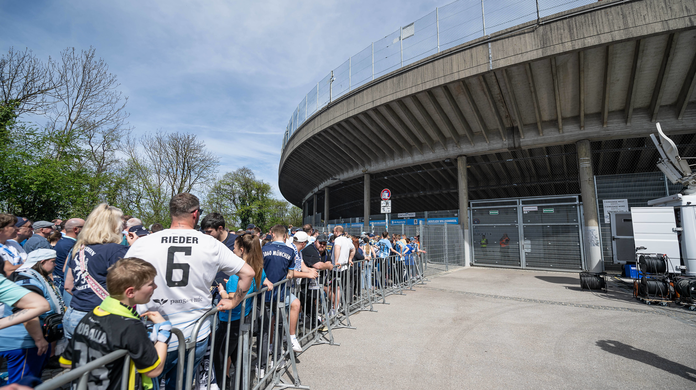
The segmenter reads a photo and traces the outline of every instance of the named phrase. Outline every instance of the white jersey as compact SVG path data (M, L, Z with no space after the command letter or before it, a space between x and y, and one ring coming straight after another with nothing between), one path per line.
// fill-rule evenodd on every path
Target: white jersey
M353 244L351 239L350 239L345 236L340 236L335 239L333 247L333 251L337 251L337 247L340 247L340 251L339 256L336 263L339 264L344 265L349 262L350 252L351 248L354 248Z
M185 338L190 338L194 325L212 306L211 286L218 272L223 272L229 275L237 274L246 263L217 239L193 229L167 229L138 239L128 251L125 257L136 257L151 263L157 270L155 281L157 288L148 304L138 305L138 313L150 310L158 311L177 328L183 331ZM206 321L199 331L197 342L204 339L210 334L210 321ZM173 334L168 346L169 351L175 350L179 344L177 339Z

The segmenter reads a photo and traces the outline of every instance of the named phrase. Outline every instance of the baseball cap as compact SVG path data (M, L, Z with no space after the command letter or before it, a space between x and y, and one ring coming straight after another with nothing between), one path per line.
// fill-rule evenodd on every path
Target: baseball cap
M315 241L320 242L327 242L328 240L327 236L324 234L320 234L316 239Z
M45 228L55 228L55 226L52 222L44 221L36 221L38 222L34 222L32 226L34 229Z
M150 234L148 230L146 229L141 225L137 225L128 229L128 232L132 232L136 234L137 236L141 237Z
M17 218L17 222L15 225L15 227L19 228L26 224L29 220L27 218L21 217L15 217Z
M251 223L246 226L246 230L250 230L255 228L256 226L253 224Z
M309 237L307 233L303 231L299 231L297 232L296 232L293 239L298 242L307 242L309 239Z
M30 252L26 260L18 270L24 270L30 268L35 264L41 261L46 260L53 259L57 257L56 251L52 249L41 248Z

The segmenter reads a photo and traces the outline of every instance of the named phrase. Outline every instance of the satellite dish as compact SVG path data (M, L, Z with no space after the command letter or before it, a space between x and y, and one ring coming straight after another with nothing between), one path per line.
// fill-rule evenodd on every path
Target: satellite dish
M679 156L677 147L671 139L664 134L659 123L655 124L659 135L659 140L653 133L650 136L658 151L661 157L657 164L657 166L666 176L672 183L681 183L688 187L688 193L696 191L696 175L693 174L688 162L683 159Z
M664 134L659 123L656 124L658 132L660 136L661 144L662 148L664 151L668 160L678 169L679 169L684 176L688 176L692 173L691 169L686 161L679 156L677 148L673 141Z

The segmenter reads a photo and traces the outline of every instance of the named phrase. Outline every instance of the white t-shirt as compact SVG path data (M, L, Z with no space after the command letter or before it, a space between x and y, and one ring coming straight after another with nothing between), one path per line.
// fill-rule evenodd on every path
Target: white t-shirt
M157 287L148 304L138 306L139 314L152 309L158 311L177 328L183 331L185 338L190 338L194 325L202 315L212 308L210 288L218 272L223 272L229 275L235 274L241 270L245 263L226 246L211 236L192 229L167 229L138 239L128 250L126 257L137 257L149 262L157 269L155 280ZM201 326L197 341L205 339L210 334L210 320ZM169 351L175 350L178 345L177 337L172 337L168 346Z
M345 236L340 236L335 239L333 246L333 254L337 251L339 245L340 247L340 251L337 263L343 265L348 263L350 255L350 249L354 247L351 239Z

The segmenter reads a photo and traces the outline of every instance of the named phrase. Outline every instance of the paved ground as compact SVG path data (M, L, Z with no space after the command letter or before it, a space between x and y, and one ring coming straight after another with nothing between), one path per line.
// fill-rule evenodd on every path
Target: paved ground
M696 389L696 313L680 307L664 308L644 305L635 300L621 281L613 281L607 294L580 290L578 274L483 268L468 268L430 277L429 283L401 296L387 297L388 305L375 305L376 312L363 312L350 318L357 330L341 329L333 333L340 346L316 345L301 354L298 368L302 383L314 389L418 389L429 388L462 389L539 388Z

